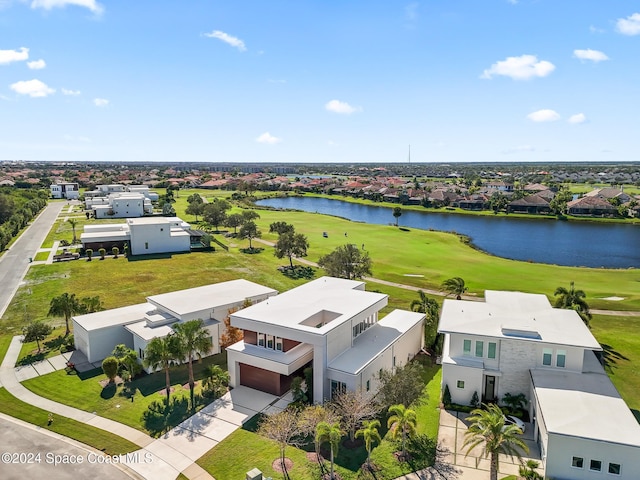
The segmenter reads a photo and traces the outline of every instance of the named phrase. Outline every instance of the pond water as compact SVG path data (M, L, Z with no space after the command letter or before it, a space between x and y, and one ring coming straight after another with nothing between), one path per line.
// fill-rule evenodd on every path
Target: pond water
M569 266L578 266L616 268L640 268L640 226L632 224L560 221L553 219L549 220L451 214L403 210L399 222L400 226L445 231L452 231L469 236L476 247L493 255L511 259ZM385 225L394 223L396 219L392 215L392 208L351 203L332 199L308 197L288 197L262 200L257 204L278 208L293 209L339 216L355 221Z

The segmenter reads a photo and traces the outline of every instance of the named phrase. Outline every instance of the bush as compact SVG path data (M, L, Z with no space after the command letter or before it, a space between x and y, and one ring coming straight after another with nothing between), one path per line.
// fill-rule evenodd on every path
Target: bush
M480 406L480 402L477 391L474 391L474 392L471 399L470 406L477 408Z
M445 388L443 394L442 401L446 408L449 408L452 402L450 391L448 385L446 383Z

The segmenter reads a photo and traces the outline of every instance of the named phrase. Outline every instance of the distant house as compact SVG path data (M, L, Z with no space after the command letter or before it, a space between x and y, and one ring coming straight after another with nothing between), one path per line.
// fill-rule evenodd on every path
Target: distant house
M550 206L550 200L539 194L534 194L509 202L508 207L507 206L509 212L518 213L528 213L533 214L548 213L551 211Z
M619 200L620 204L630 201L632 197L628 194L624 192L621 188L603 188L595 189L585 194L586 197L596 197L608 200L615 198Z
M617 212L617 208L606 200L596 196L585 196L567 203L567 213L571 215L607 216L615 216Z
M337 392L348 390L377 391L380 370L392 370L413 358L423 346L423 314L396 309L379 321L378 312L387 305L388 295L364 291L364 282L327 277L322 277L262 302L231 314L231 325L244 330L244 339L226 348L231 387L242 385L278 395L284 394L290 387L293 377L300 376L306 367L313 367L313 401L321 403Z
M552 308L546 296L516 292L486 291L484 302L445 299L438 328L445 336L442 360L442 388L448 387L453 403L469 405L475 391L483 402L500 402L507 393L525 395L527 412L532 424L533 437L540 449L546 478L573 480L608 478L636 480L640 471L640 426L606 374L595 353L603 349L574 310Z
M145 303L72 317L75 348L84 354L91 363L99 362L110 355L116 345L123 344L135 350L140 360L144 360L144 352L148 343L155 337L164 337L173 332L173 326L178 323L201 318L210 335L213 348L210 354L220 353L219 339L225 328L223 322L228 316L230 312L239 308L247 301L254 304L277 294L277 291L249 281L241 279L147 297Z
M75 199L79 198L79 184L74 182L58 182L51 184L50 189L52 198L59 199L63 198L70 199Z

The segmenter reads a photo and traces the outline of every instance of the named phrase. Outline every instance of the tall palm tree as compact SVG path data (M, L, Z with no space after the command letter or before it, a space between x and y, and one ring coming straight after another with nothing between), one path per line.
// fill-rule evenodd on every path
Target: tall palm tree
M65 293L51 299L50 308L47 314L49 316L64 316L66 329L65 332L65 337L69 335L70 331L70 326L69 322L72 316L76 314L83 313L84 308L80 301L76 298L75 294L70 294L65 292Z
M70 224L72 228L73 234L73 238L72 243L74 244L77 242L76 231L77 220L73 218L71 218L67 220Z
M465 436L463 447L468 447L465 455L468 455L471 450L477 446L482 445L482 457L490 457L490 480L497 480L499 465L499 454L504 454L521 459L521 452L529 453L528 447L520 438L522 432L516 425L506 424L504 416L500 408L494 404L485 405L486 409L474 409L467 420L471 422Z
M169 406L169 401L171 385L169 368L177 363L176 359L179 358L180 351L176 336L171 334L164 337L155 337L148 343L145 351L143 363L145 367L149 367L155 370L160 369L164 369L166 382L166 391L167 395L166 402Z
M402 214L402 209L399 207L394 207L393 209L393 213L392 213L395 219L395 226L398 226L399 218Z
M195 409L194 400L194 391L195 383L193 371L193 361L194 357L200 358L204 355L208 354L212 349L212 341L209 333L204 326L203 319L197 319L177 324L173 327L181 356L187 358L189 378L191 408Z
M410 307L412 311L426 314L425 329L425 345L428 349L433 346L435 342L437 334L437 324L439 316L439 305L437 301L429 297L421 290L418 291L419 299L415 299L411 302Z
M554 296L558 297L555 302L555 307L559 308L575 310L582 319L584 323L588 326L592 316L589 311L589 307L586 301L585 302L586 295L584 291L579 289L575 289L574 282L572 281L569 288L559 287L554 291Z
M406 438L415 435L417 424L417 418L416 413L414 410L407 408L401 404L389 406L388 412L391 414L387 423L393 438L395 440L401 439L401 445L402 455L405 459L407 457L406 448Z
M465 284L465 280L460 277L453 277L442 282L441 287L451 295L455 295L457 300L460 300L462 295L468 290Z
M381 438L378 429L381 425L379 420L372 420L368 421L363 421L363 428L356 431L356 438L362 437L364 438L365 446L367 453L367 459L366 464L371 466L370 460L370 456L373 444L373 442L381 443Z
M318 445L327 442L330 444L330 480L334 480L334 455L336 455L338 451L340 441L343 435L343 433L338 422L331 424L324 422L320 422L316 428L316 441Z

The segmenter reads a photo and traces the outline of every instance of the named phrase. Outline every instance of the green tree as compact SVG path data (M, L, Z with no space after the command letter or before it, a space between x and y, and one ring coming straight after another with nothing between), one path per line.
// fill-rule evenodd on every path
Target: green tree
M353 279L360 278L366 275L371 275L371 260L367 251L362 252L352 243L337 247L332 253L322 256L318 261L318 265L326 270L328 275L341 278Z
M374 441L379 444L381 443L381 438L378 429L381 425L379 420L373 420L363 422L363 428L359 429L356 433L356 438L363 437L365 443L365 447L367 451L367 459L366 464L371 467L371 463L370 456Z
M166 387L166 392L167 396L166 401L167 407L169 404L171 387L170 374L170 368L177 363L177 359L180 358L180 349L175 335L171 334L164 337L155 337L148 343L145 351L143 363L146 367L150 367L153 370L163 369L165 373Z
M342 439L343 433L338 422L331 424L324 422L320 422L316 428L316 441L320 446L324 443L329 443L330 447L330 473L329 480L335 480L334 469L334 457L338 452L340 440Z
M275 245L274 254L277 258L289 257L290 262L290 266L293 270L292 256L303 257L307 255L307 251L309 244L307 237L303 234L299 233L287 232L280 235Z
M31 342L36 341L38 349L38 354L41 350L40 342L45 340L47 336L51 334L52 330L51 326L41 321L33 321L23 327L22 332L24 336L23 343Z
M241 212L241 215L243 220L243 224L252 221L256 220L260 218L260 215L254 210L246 209Z
M466 455L477 446L482 446L482 456L490 459L490 480L497 480L499 468L499 454L504 454L521 459L521 451L527 453L528 447L520 437L522 433L516 425L505 424L505 418L500 408L494 404L488 404L485 409L474 409L467 419L470 423L463 444L463 448L467 446Z
M230 378L229 373L218 365L214 364L206 368L204 372L204 376L202 385L203 389L203 394L214 398L218 398L226 392Z
M392 212L393 216L395 219L395 224L396 228L398 226L399 218L402 214L402 209L399 207L394 207Z
M226 200L216 198L213 202L205 205L204 210L202 214L205 221L215 227L216 231L218 231L218 227L224 223L226 219L227 215L227 211L232 207Z
M136 352L132 349L128 348L125 344L118 344L112 352L112 356L118 360L119 365L125 368L128 371L130 379L131 378L138 374L141 369Z
M196 216L195 217L195 221L198 222L198 215L202 215L205 209L205 205L202 201L200 202L190 202L185 210L185 213ZM200 199L199 195L198 196Z
M77 313L83 314L92 313L105 310L99 296L95 296L93 297L85 297L81 299L80 304L81 311Z
M426 384L424 380L424 369L419 362L414 361L395 368L395 371L387 370L382 370L379 377L380 381L377 394L378 401L383 409L395 404L414 405L421 400L423 391Z
M178 323L173 326L178 347L177 347L181 357L186 357L188 366L190 393L191 408L195 411L194 398L195 381L193 370L193 361L196 356L199 360L203 355L207 355L213 348L211 336L205 327L202 319L195 319L182 323Z
M388 419L387 424L390 430L393 439L397 441L399 438L401 441L401 450L403 458L407 459L406 444L406 439L415 435L417 424L417 418L416 413L414 410L407 408L401 404L399 404L390 406L388 411L391 414Z
M108 378L110 383L113 383L117 375L118 371L119 363L115 357L111 356L104 359L102 363L102 368L104 373Z
M419 298L412 301L410 307L412 311L426 314L425 315L425 346L428 348L432 348L435 344L437 336L437 326L439 318L439 305L437 301L429 297L420 289L418 293Z
M574 281L571 281L569 289L557 287L553 296L558 297L555 302L555 308L572 309L576 311L586 325L588 326L592 317L589 310L589 307L585 299L586 295L584 291L579 289L575 289Z
M65 324L66 328L65 333L65 337L69 335L70 331L70 326L69 322L72 316L77 314L84 313L83 308L80 302L76 297L75 294L64 293L53 298L50 303L50 307L47 315L52 317L59 316L63 316L65 320Z
M283 221L278 221L270 224L269 231L271 233L276 233L280 235L287 233L294 233L295 231L294 226Z
M196 203L199 204L204 204L204 201L201 195L196 193L194 193L188 197L187 200L188 204Z
M72 228L73 236L72 242L73 244L77 243L76 230L77 220L73 218L69 218L68 221Z
M234 230L234 235L237 234L237 227L241 226L243 222L243 220L242 215L238 213L233 213L235 214L228 215L225 221L224 225L227 227L233 228Z
M530 459L524 464L519 467L519 475L525 480L543 480L543 476L535 470L539 467L539 462L534 460Z
M258 228L254 221L248 221L242 225L239 232L239 236L244 239L249 239L249 249L253 251L252 243L252 239L261 237L261 232Z
M446 280L442 282L441 286L443 290L447 292L451 295L455 295L457 300L460 300L462 295L469 289L465 286L465 281L460 277L454 277Z

